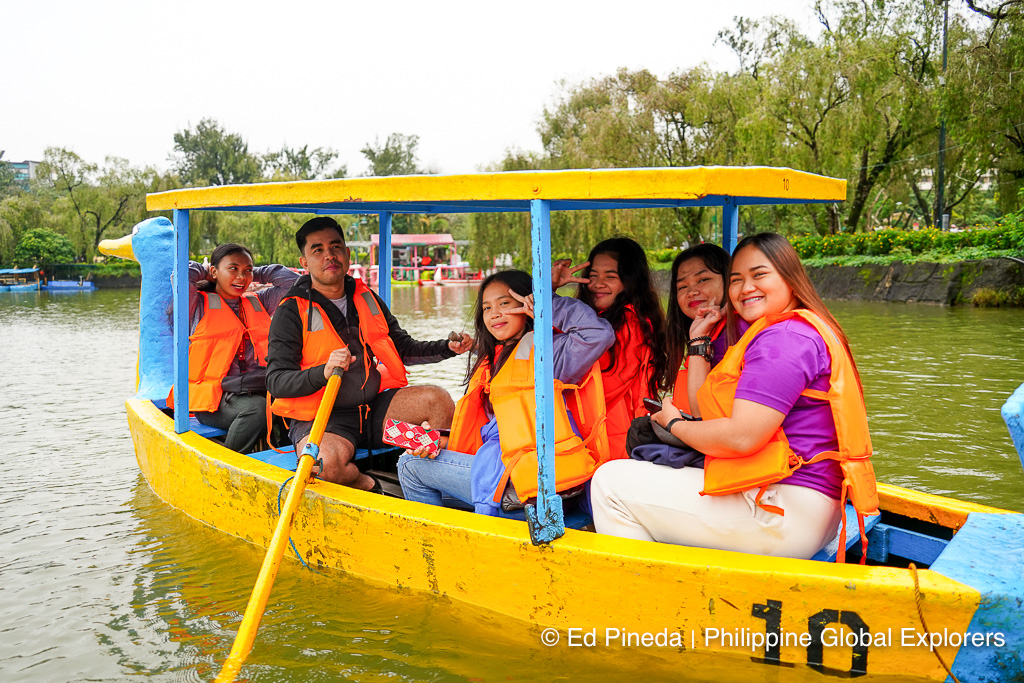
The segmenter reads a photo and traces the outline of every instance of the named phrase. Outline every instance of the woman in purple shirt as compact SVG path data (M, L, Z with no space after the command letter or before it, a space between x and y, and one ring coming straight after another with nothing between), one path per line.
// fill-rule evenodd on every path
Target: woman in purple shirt
M694 546L809 559L836 535L840 514L841 467L834 459L803 466L790 476L767 487L759 499L759 488L725 495L700 495L705 486L704 470L691 468L674 469L648 462L623 460L605 463L593 478L592 498L596 531L619 536ZM749 340L743 360L730 416L698 422L680 421L678 409L667 402L653 419L696 450L721 457L758 453L781 426L794 453L806 462L821 452L837 450L837 436L829 401L802 395L808 390L828 391L832 363L825 341L811 324L796 317L772 324ZM779 235L764 233L742 239L733 255L729 269L730 335L735 335L739 318L751 324L765 316L804 308L818 315L849 353L846 335L821 301L790 243ZM784 516L770 508L782 508Z

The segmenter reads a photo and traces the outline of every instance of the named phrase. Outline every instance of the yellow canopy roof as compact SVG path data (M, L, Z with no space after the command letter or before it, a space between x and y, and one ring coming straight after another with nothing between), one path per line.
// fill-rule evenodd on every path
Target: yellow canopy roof
M494 211L528 211L530 200L549 200L555 210L676 206L707 206L806 203L844 201L846 197L846 181L785 168L757 167L694 167L684 168L610 169L377 177L269 183L182 189L147 195L148 210L195 209L337 213L372 213L382 211L417 213L448 213Z

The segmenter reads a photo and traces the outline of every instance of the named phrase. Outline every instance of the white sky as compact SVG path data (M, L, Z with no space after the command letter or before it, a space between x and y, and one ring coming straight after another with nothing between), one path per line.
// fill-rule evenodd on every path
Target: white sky
M812 0L631 0L401 1L341 1L103 0L91 2L56 0L0 0L0 43L5 64L0 70L0 145L6 161L39 160L46 146L65 146L95 164L110 156L124 157L134 164L169 168L174 133L210 116L248 141L250 152L261 153L287 146L333 147L353 175L368 167L358 149L393 132L420 135L419 162L441 173L471 172L501 159L508 147L540 151L537 123L560 92L559 80L574 84L624 68L647 68L659 77L706 62L716 69L735 69L736 61L726 46L713 44L719 30L732 25L732 16L786 15L806 31L813 31Z

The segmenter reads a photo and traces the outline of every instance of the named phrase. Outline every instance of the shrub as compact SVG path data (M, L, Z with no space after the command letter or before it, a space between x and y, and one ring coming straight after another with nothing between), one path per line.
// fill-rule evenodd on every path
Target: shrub
M998 290L991 288L980 288L972 295L971 304L976 307L1019 307L1024 306L1024 287L1018 286L1008 289Z

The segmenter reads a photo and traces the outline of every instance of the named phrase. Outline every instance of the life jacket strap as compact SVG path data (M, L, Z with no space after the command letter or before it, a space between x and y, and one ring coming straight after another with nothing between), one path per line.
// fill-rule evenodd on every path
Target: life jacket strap
M525 452L524 450L521 450L511 457L499 481L494 495L492 499L494 503L500 503L503 492L508 483L512 471Z
M761 502L761 498L768 488L770 484L766 484L761 486L755 499L755 505L769 512L783 516L785 513L784 509L778 506L766 504Z
M841 489L841 506L842 520L839 546L837 550L836 563L845 563L847 525L846 514L846 505L849 493L853 484L844 469L844 477ZM867 551L869 544L865 529L865 518L870 511L861 510L857 506L857 498L855 495L853 500L861 538L862 551L860 561L862 565L866 563ZM852 460L849 456L837 451L823 451L803 464L811 464L830 459L842 463Z
M844 481L841 491L840 505L841 517L841 527L839 541L836 556L836 563L841 564L845 563L846 540L847 534L847 522L845 504L846 506L847 488Z

